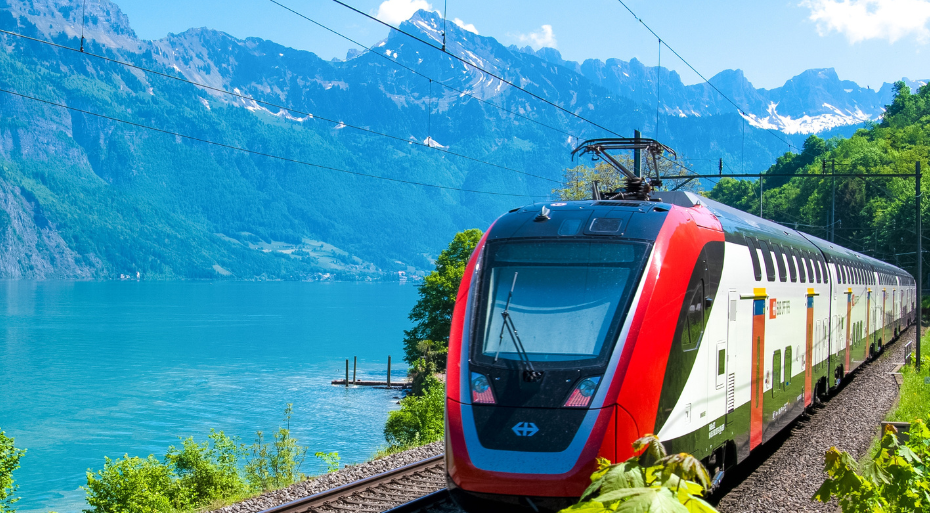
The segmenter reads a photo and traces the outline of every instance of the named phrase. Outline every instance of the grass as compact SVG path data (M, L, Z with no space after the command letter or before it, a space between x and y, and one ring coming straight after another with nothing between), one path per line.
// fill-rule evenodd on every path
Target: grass
M925 378L930 377L930 357L924 356L920 372L916 370L914 366L906 366L902 368L903 380L897 406L886 418L890 421L909 422L919 418L927 422L930 418L930 384L925 384ZM930 341L930 337L924 336L922 345Z

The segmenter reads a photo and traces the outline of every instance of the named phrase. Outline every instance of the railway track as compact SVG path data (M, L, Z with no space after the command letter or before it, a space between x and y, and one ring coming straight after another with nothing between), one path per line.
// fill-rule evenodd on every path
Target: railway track
M447 512L459 511L451 505L451 500L445 490L444 455L438 455L414 463L265 510L260 513L379 513L389 511L393 513L411 513L425 511Z

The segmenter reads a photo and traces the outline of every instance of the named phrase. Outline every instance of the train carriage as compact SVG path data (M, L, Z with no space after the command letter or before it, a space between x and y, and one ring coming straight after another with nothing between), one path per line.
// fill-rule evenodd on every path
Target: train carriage
M897 335L915 318L914 281L903 270L819 239L687 192L657 193L647 200L604 200L549 202L516 209L500 217L485 234L468 263L458 294L450 338L446 406L446 458L449 489L467 511L554 511L577 499L588 484L598 456L621 462L632 454L631 442L646 433L656 433L672 452L689 452L704 460L717 478L777 433Z

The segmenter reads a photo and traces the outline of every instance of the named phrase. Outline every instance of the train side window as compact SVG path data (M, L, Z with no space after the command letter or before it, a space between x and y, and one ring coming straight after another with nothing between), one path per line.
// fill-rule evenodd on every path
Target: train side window
M785 361L784 365L785 369L785 387L790 386L790 383L792 375L792 347L790 346L785 349Z
M806 283L806 279L805 266L803 259L800 252L796 249L792 248L792 252L794 256L797 263L797 267L799 278L801 283Z
M721 376L725 373L726 359L726 351L723 347L717 350L717 376Z
M841 264L840 265L840 269L841 275L840 284L848 284L849 280L847 274L847 269L845 265Z
M776 280L775 267L772 257L772 253L766 241L760 240L758 242L762 251L763 262L764 262L766 269L766 275L767 281L772 282Z
M793 248L787 247L789 248L782 248L787 261L788 268L791 282L798 282L797 270L793 256Z
M773 355L772 378L772 395L775 395L776 390L781 390L783 386L782 383L782 369L781 350L776 350Z
M757 281L761 281L762 276L761 272L761 268L755 244L753 242L752 238L746 236L746 240L753 268L755 279Z
M686 322L682 336L682 347L683 351L689 351L697 348L704 330L704 287L703 280L701 280L695 290L691 298L686 316Z
M823 257L818 255L820 266L823 271L823 283L829 283L829 272L827 264ZM819 279L819 274L818 277Z
M812 262L813 266L813 271L816 275L816 283L822 283L822 270L819 259ZM809 270L810 270L810 265L808 266Z
M784 282L788 281L788 274L786 270L785 262L780 244L772 243L771 245L776 261L779 281Z

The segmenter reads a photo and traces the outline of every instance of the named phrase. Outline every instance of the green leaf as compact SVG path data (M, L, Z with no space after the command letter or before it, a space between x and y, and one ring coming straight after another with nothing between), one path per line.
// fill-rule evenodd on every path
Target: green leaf
M664 488L649 488L644 492L633 496L620 504L616 511L620 513L688 513L689 510L677 500L672 491Z
M567 512L578 513L597 513L614 511L606 507L601 503L594 501L589 501L576 504L560 511L559 513Z

